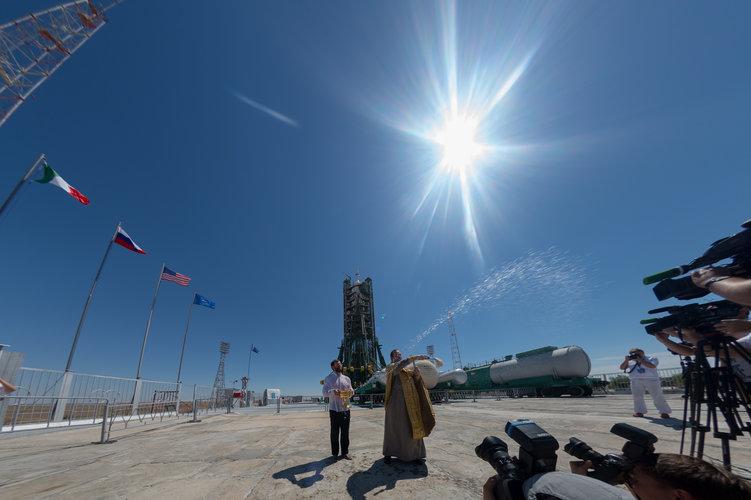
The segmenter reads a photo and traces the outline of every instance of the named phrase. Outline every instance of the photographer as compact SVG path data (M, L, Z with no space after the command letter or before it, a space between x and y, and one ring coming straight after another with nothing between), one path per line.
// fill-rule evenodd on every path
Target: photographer
M632 496L624 490L593 478L587 477L585 473L579 474L572 474L564 472L550 472L536 475L525 481L522 490L524 499L533 500L546 500L550 499L561 500L632 500ZM483 487L483 500L499 500L496 495L497 488L501 481L500 477L496 475L488 479Z
M718 498L725 500L738 500L751 498L751 485L745 480L720 467L696 457L665 453L654 453L655 435L626 424L615 424L610 432L628 439L620 454L601 455L579 439L571 438L564 450L581 460L569 462L573 474L554 471L554 461L548 460L543 470L531 476L524 474L525 462L538 463L536 454L530 455L524 460L508 457L505 443L494 437L487 437L476 450L477 455L489 461L499 474L488 479L483 488L483 499L488 500L566 500L605 499L622 500L632 498L626 491L613 485L624 484L638 500L711 500ZM524 443L520 448L520 458L524 448L533 443L518 439Z
M748 482L724 469L698 458L679 454L662 453L654 454L635 464L633 470L626 476L625 483L634 496L641 500L660 500L669 499L692 500L712 500L718 498L725 500L738 500L751 498L751 487ZM591 462L570 462L573 474L586 474L593 467Z
M708 290L726 299L739 304L751 306L751 279L732 276L732 272L728 268L722 267L710 267L696 270L691 273L691 280L697 286Z
M671 409L664 397L661 386L659 375L656 368L659 362L657 358L645 356L644 350L637 348L633 348L621 364L619 368L629 374L634 407L633 417L643 417L647 411L647 407L644 398L645 389L651 395L654 405L660 413L662 418L670 418Z
M746 500L751 498L751 487L748 482L719 467L696 457L666 453L654 454L646 460L636 464L633 471L627 476L626 484L635 496L641 500L685 499L696 500Z
M564 448L566 452L582 460L597 464L596 469L590 474L586 470L580 475L556 471L558 442L554 437L532 421L523 419L507 422L505 429L507 435L519 444L518 458L509 454L507 444L496 436L487 436L475 449L476 455L486 461L494 468L498 475L488 479L483 488L484 499L509 500L587 500L591 499L626 500L631 498L627 491L612 485L623 484L626 474L636 459L653 453L656 436L627 424L620 423L613 426L611 432L627 439L620 455L601 455L583 442L573 437Z

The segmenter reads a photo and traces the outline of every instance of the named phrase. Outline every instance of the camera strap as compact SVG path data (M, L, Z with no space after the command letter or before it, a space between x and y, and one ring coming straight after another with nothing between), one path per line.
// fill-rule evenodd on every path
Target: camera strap
M641 364L638 360L630 370L628 369L624 370L624 373L630 374L631 373Z

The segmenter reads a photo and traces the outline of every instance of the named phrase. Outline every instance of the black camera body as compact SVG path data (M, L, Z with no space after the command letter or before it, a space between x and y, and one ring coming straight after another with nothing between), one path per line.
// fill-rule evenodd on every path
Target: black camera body
M667 328L691 328L705 337L723 337L723 334L717 332L713 325L725 319L738 318L744 306L727 300L720 300L706 303L694 303L681 306L671 306L650 310L648 314L670 313L666 316L647 319L640 321L645 325L645 331L649 334L654 335Z
M505 427L506 434L520 445L518 458L509 455L507 445L500 438L493 436L486 437L481 444L475 448L476 455L489 463L499 475L501 481L496 492L496 498L500 500L523 499L522 485L524 481L535 474L554 471L557 459L555 452L560 446L555 438L530 420L508 421Z
M630 353L628 357L631 360L638 359L639 357L638 353Z
M658 300L662 301L672 297L682 300L688 300L698 298L708 294L708 290L696 286L690 276L677 279L671 279L693 270L712 265L721 260L732 259L732 263L725 267L729 268L733 275L746 278L751 277L751 219L740 225L745 229L735 234L712 243L705 253L688 264L646 277L642 280L645 285L657 283L653 290Z
M594 450L584 442L574 437L570 438L569 443L564 446L564 451L580 460L589 461L593 464L594 470L587 475L612 485L625 483L626 476L633 468L634 464L654 454L654 445L657 441L657 437L648 432L624 423L617 423L609 431L628 440L622 448L622 455L611 454L603 455Z

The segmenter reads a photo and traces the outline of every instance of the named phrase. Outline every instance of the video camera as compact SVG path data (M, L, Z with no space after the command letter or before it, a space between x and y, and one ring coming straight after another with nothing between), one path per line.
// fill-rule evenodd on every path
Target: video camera
M657 299L661 301L673 297L682 300L688 300L697 298L707 295L710 291L696 286L689 276L678 279L671 279L692 270L708 266L725 259L732 259L732 263L726 266L732 271L734 276L745 277L751 277L751 219L740 225L745 229L735 234L712 243L705 253L688 264L667 270L644 278L642 282L646 285L659 282L653 289Z
M654 453L654 443L657 442L657 437L648 432L624 423L618 423L611 428L610 432L628 440L622 449L622 455L612 454L603 455L597 452L584 442L572 436L568 444L564 446L564 451L569 454L584 461L591 461L594 469L588 476L613 485L624 483L627 474L632 470L635 463L646 458Z
M530 420L508 421L505 427L505 433L520 445L518 458L509 456L507 444L497 437L491 436L484 438L483 442L475 448L476 455L490 464L502 479L496 492L496 498L502 500L523 499L522 485L524 481L535 474L554 471L557 458L555 451L559 446L555 438Z
M664 329L673 327L682 328L692 328L698 333L708 337L715 336L722 337L723 334L716 332L714 325L725 319L737 318L745 306L725 300L720 300L703 304L695 303L682 306L672 306L655 309L648 311L649 314L669 313L669 315L657 318L643 319L640 323L646 325L645 329L648 334L654 335Z

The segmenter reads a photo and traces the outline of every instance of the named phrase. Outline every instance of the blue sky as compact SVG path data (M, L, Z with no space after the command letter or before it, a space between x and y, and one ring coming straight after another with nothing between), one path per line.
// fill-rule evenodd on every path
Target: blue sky
M463 363L473 363L548 345L579 345L592 357L594 372L614 371L628 349L637 345L661 356L663 367L678 363L638 323L658 303L641 277L690 261L715 240L738 231L746 219L750 125L748 4L548 2L225 2L221 3L127 0L109 11L109 22L0 127L0 189L8 193L38 154L92 201L85 207L53 187L27 184L0 220L1 342L26 355L25 367L63 369L92 280L118 220L148 255L112 248L93 298L72 365L77 372L135 377L145 327L161 263L194 279L190 287L161 283L141 375L151 380L174 380L193 290L216 302L218 308L193 310L183 369L183 382L212 385L218 364L220 340L232 343L225 367L228 382L246 375L251 342L260 349L251 364L251 388L278 387L285 393L317 393L342 340L341 280L357 270L373 279L378 335L385 354L395 347L420 354L432 343L437 356L452 364L446 313L452 309ZM458 110L479 119L476 140L486 147L464 182L439 168L442 149L431 140L451 109L452 94ZM0 9L2 23L55 4L50 1L6 0Z

